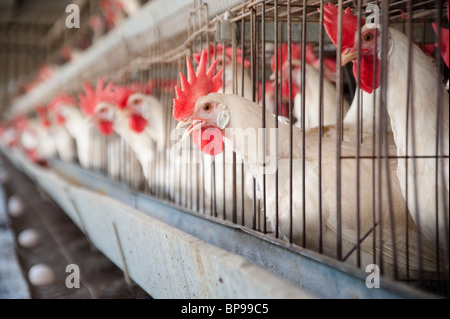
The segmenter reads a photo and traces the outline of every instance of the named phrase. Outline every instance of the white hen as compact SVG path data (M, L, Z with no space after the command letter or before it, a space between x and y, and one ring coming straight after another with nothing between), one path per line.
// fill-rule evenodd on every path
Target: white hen
M448 198L449 177L448 158L436 159L440 155L448 156L449 152L449 96L441 82L439 73L430 60L417 45L411 43L406 35L392 28L387 29L388 37L384 46L381 35L383 30L366 26L361 27L361 34L357 34L357 19L348 7L344 13L345 26L342 37L342 64L355 60L354 70L359 62L361 69L360 88L369 93L379 86L379 75L381 48L385 47L387 76L386 97L385 103L389 114L395 143L397 147L398 163L397 173L403 196L414 220L426 237L433 242L438 238L440 244L448 243L448 203L445 209L445 202ZM336 43L336 33L337 9L333 4L325 6L324 24L328 34ZM412 64L410 82L408 78L408 53L411 47ZM356 61L358 37L361 44L361 62ZM374 58L378 60L376 82L373 83ZM440 108L436 103L439 95L441 102ZM408 82L411 86L411 93L407 92ZM412 157L405 160L405 156ZM411 98L408 104L409 94Z

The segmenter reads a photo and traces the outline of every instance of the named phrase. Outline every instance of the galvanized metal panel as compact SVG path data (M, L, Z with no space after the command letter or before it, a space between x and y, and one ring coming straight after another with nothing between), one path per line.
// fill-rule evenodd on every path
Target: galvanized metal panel
M153 297L160 298L308 298L309 294L285 282L266 271L251 264L243 258L232 254L204 242L175 228L106 196L73 186L70 193L86 224L86 230L91 241L120 268L127 269L130 276Z
M368 289L365 284L366 273L349 265L298 247L289 248L280 245L280 241L273 238L227 222L215 219L190 211L182 210L170 203L159 200L146 195L129 192L127 201L132 207L213 245L230 252L244 257L254 264L266 269L281 278L315 295L325 298L380 298L417 297L421 298L430 297L430 295L417 291L403 284L394 282L384 277L381 281L382 289ZM114 198L118 198L117 194L124 196L122 184L117 190L117 184L109 182L106 178L97 174L83 170L76 166L56 161L52 164L68 174L73 178L77 177L85 186L91 189L98 189Z

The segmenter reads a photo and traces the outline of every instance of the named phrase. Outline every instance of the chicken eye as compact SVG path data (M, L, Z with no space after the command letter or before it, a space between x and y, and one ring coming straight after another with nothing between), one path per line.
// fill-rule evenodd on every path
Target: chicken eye
M364 41L368 42L372 41L373 37L374 36L370 33L367 33L364 37Z
M208 103L206 104L205 104L203 108L205 111L209 111L211 109L211 105Z

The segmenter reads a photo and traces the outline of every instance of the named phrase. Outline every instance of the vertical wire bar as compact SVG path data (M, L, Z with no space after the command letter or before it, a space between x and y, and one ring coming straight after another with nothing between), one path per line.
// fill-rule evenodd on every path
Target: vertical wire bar
M226 220L226 207L227 209L226 200L226 156L225 156L227 147L224 145L223 155L222 160L222 172L223 176L222 185L222 194L223 219ZM225 46L225 42L223 42L222 45L222 59L223 73L222 92L225 92L226 88L225 84L226 82L226 66L225 68L226 63Z
M361 266L361 249L360 240L361 236L360 227L360 138L361 130L360 125L361 121L360 102L361 104L359 90L360 92L361 70L361 43L360 39L361 29L361 23L357 23L357 35L356 39L357 43L357 86L355 91L357 96L357 108L356 121L357 125L356 138L356 192L356 237L357 259L357 267L360 268ZM362 5L361 0L357 0L357 13L358 21L361 21L362 15Z
M198 157L194 156L194 165L191 165L191 169L194 169L195 179L195 205L196 211L200 211L199 204L200 206L200 168L197 166L202 164L197 162L197 158ZM194 22L200 30L202 26L202 17L201 13L203 4L202 5L202 0L199 0L196 5L195 9L194 18ZM196 52L202 49L202 36L201 34L194 38L193 44L194 52ZM198 42L198 48L196 47ZM194 196L194 193L191 194ZM193 190L194 192L194 187Z
M193 159L193 155L195 147L193 144L192 139L189 139L189 151L188 160L186 164L187 168L185 184L186 194L186 208L192 209L192 200L194 185L192 178L193 174L192 175ZM198 1L194 0L193 7L190 13L190 22L192 25L192 35L196 35L195 34L197 30L196 20L194 15L195 9L196 11ZM194 50L195 53L196 45L195 36L190 52L190 59Z
M256 12L254 7L252 7L250 17L250 32L251 54L251 70L252 92L252 101L255 101L255 96L256 92L255 88L256 84L255 78L256 78L255 74L256 70L255 59L255 54L256 50L255 45L256 40L255 37L255 16ZM256 180L253 176L253 199L252 203L253 203L252 225L252 229L256 229L256 222L257 208L256 201L257 203L256 192Z
M376 232L377 218L376 201L377 197L376 180L376 165L378 158L379 154L377 154L376 149L377 134L378 134L376 126L377 117L376 116L377 111L382 112L376 107L377 99L377 95L376 90L373 94L373 101L374 109L372 113L372 132L374 132L372 136L372 157L373 155L372 164L372 187L373 191L372 198L372 227L373 231L372 244L373 264L377 264L376 259ZM378 68L376 56L372 57L374 62L372 71L373 73L372 83L376 83L377 73ZM374 41L374 55L376 55L378 51L378 41ZM378 0L377 0L375 5L379 6ZM378 143L380 143L380 139L378 136Z
M307 26L306 21L306 15L307 1L303 0L302 23L301 46L302 53L301 60L301 81L300 79L301 86L300 90L304 93L301 96L302 124L302 166L302 218L303 222L302 237L302 246L306 248L306 185L306 180L305 176L306 172L306 139L305 141L306 136L305 132L306 122L306 96L305 92L306 74L306 30ZM290 104L292 99L291 94L290 95Z
M236 185L237 181L236 160L236 154L233 150L232 155L232 222L236 224L237 222L237 189ZM236 24L234 21L232 24L232 72L233 94L238 94L237 83L237 74L236 69L237 67L236 62L237 64L236 57L237 59L236 52L237 45L236 40ZM241 73L241 83L243 80L243 73Z
M342 69L341 65L342 39L342 28L343 6L342 0L338 1L337 40L337 80L336 85L337 89L336 104L337 105L336 112L337 119L336 154L336 211L337 221L336 256L338 260L342 260L342 236L341 213L341 146L342 126L342 122L341 120L342 116L341 112L342 108Z
M159 175L156 167L156 163L158 159L157 151L155 143L152 143L151 147L154 155L154 159L151 164L151 168L152 174L151 173L153 193L157 197L161 196L160 195L159 184L158 186ZM158 63L154 66L153 71L153 78L157 80L159 77L159 63ZM157 46L155 49L155 55L158 56L159 54L159 49Z
M188 169L188 162L187 157L190 156L191 148L191 144L190 139L186 139L185 144L186 145L183 149L182 156L179 167L180 175L179 183L180 197L180 205L187 207L187 194L188 190L186 186L187 186ZM186 67L186 62L180 59L179 66L179 72L185 71ZM179 78L177 81L180 82ZM184 177L184 182L183 180Z
M163 141L158 141L157 140L156 147L157 154L160 160L157 170L159 171L160 180L161 194L163 199L167 199L167 194L166 190L168 181L166 177L166 173L168 170L168 164L165 152L160 150L165 150L167 146L166 140L169 118L165 107L163 107L162 111L163 123L164 121L163 127L164 137ZM161 60L160 65L160 78L158 79L158 83L159 93L157 97L161 102L164 106L168 105L166 99L166 95L162 94L164 80L166 76L166 69L165 65ZM159 56L163 54L164 44L161 39L160 45L160 49ZM157 145L161 143L162 142L162 145Z
M168 169L167 176L168 185L167 189L168 193L168 200L173 203L175 200L174 177L175 175L175 166L174 155L171 151L174 144L173 143L170 138L172 136L171 134L174 128L173 123L172 117L169 115L167 135L166 134L166 139L169 138L166 145L165 152L168 152L168 161L170 165ZM174 63L170 63L168 67L169 68L168 77L168 81L172 81L172 79L177 75L174 71ZM173 97L169 92L165 91L165 95L166 94L169 101L171 101ZM170 111L167 113L171 113ZM170 195L173 194L173 196ZM173 104L168 104L171 105Z
M278 80L278 66L279 68L278 61L279 61L278 52L277 47L278 49L278 1L274 0L274 37L275 59L276 63L275 64L275 83L276 87L275 94L276 105L278 105L279 95L278 92L279 83ZM276 222L275 226L276 230L276 238L280 237L278 233L279 223L278 196L278 170L276 170L275 175L275 218ZM278 106L275 109L275 114L276 146L275 153L276 163L277 168L278 166L278 116L279 110ZM281 43L280 48L281 50Z
M170 178L172 170L172 166L170 154L171 153L167 151L170 149L171 145L169 138L171 133L171 128L172 118L170 110L170 100L169 94L166 89L166 85L172 75L173 70L171 66L166 64L166 69L165 76L162 81L160 92L162 92L165 101L163 105L168 106L163 109L163 114L165 114L165 131L164 146L162 149L164 160L165 166L164 173L164 178L165 186L164 184L165 196L166 201L171 199L170 194L171 182Z
M202 164L202 173L203 171L202 177L203 175L202 182L202 198L203 214L207 213L206 212L206 196L205 183L206 173L205 175L206 169L206 165L203 157ZM207 3L203 3L204 7L204 23L206 27L208 24L208 20L209 8ZM206 38L206 46L208 54L207 53L208 59L208 66L210 62L209 43L209 34L207 33L205 34Z
M255 38L254 36L255 42L255 59L254 64L256 69L255 74L255 99L256 103L260 104L261 103L260 98L260 91L258 83L260 83L260 77L261 75L258 68L260 61L260 49L258 43L258 28L257 24L259 20L255 19L255 28L254 26L255 34ZM257 199L257 213L255 217L256 225L257 225L256 229L261 232L261 200L260 195ZM257 11L255 11L256 13L255 17L257 17Z
M262 148L261 152L263 157L263 173L262 177L263 189L262 201L263 211L263 233L266 234L267 232L266 218L267 214L266 186L266 165L265 161L266 155L266 118L265 114L266 110L265 85L265 75L266 71L265 66L265 14L266 6L264 1L262 4L261 19L262 19L261 28L261 33L262 53L262 57L261 61L262 67L262 84L261 88L262 92L262 124L261 124L263 132L262 137Z
M408 174L406 174L405 179L405 203L406 201L404 216L405 214L405 258L406 270L405 279L408 283L410 279L410 271L409 248L409 231L408 233L409 225L409 220L408 215L409 217L408 202ZM408 122L409 114L409 106L407 106L406 119L406 133L409 129L409 120ZM412 30L405 30L407 26L403 25L403 32L406 34ZM409 88L407 88L407 105L409 105ZM406 154L408 154L408 138L406 138ZM406 158L405 165L406 170L408 173L408 161ZM405 3L406 7L406 12L408 12L408 5L409 4ZM409 79L409 74L408 77Z
M192 150L191 145L191 139L186 139L186 145L183 149L183 154L181 163L182 167L180 169L182 173L184 180L180 177L180 192L182 193L181 200L182 204L184 208L188 208L188 194L189 190L188 179L190 165L189 164ZM192 12L190 12L188 24L188 37L192 35L195 31L195 27L193 24ZM187 66L187 62L183 61L183 70L186 70ZM195 8L195 1L192 6Z
M215 175L215 160L213 159L210 163L211 174L210 175L210 184L212 189L210 193L210 216L213 216L213 209L214 195L215 195L214 191L215 187L214 187L213 183L215 183L214 177ZM210 41L209 34L207 34L206 37L207 58L207 60L208 65L210 65L212 60L210 46ZM206 5L206 10L205 17L206 15L206 20L207 22L208 12L208 8ZM205 171L206 167L205 165L204 170L204 177L206 177ZM205 192L204 191L204 196L206 196Z
M324 19L323 15L324 9L324 0L320 0L319 32L319 79L320 77L319 86L319 130L318 153L318 189L319 211L319 253L323 253L322 213L322 148L323 126L323 98L324 64L324 58L323 54L324 46L324 29L323 25Z
M435 31L437 32L437 38L438 40L436 44L435 57L436 69L438 70L437 74L436 93L437 93L436 100L436 123L435 156L435 184L436 220L435 230L436 232L435 238L436 244L436 264L437 280L440 280L439 245L439 176L439 165L440 143L441 123L440 119L442 115L442 105L440 76L441 66L441 60L440 56L441 48L441 18L442 4L440 0L436 0L437 14L436 19L436 23L437 27ZM446 212L444 209L443 213L445 217ZM445 192L443 192L443 193L445 197ZM423 44L423 48L425 47Z
M379 140L377 146L378 150L377 157L377 171L378 189L378 208L377 215L378 213L379 237L379 264L380 274L384 274L383 253L383 232L382 203L382 199L383 195L382 190L382 167L383 151L382 144L386 142L383 139L384 134L383 129L384 129L383 125L385 116L383 111L385 111L383 101L386 97L386 88L384 79L383 74L385 74L384 69L386 66L386 61L382 56L380 63L381 70L380 73L380 99L379 124ZM388 14L388 8L385 2L381 0L382 10L386 10L386 11L383 17ZM381 47L382 53L386 54L385 49L382 48L386 43L382 41ZM385 28L385 21L383 18L382 24L383 30L387 30L387 25ZM382 40L386 39L385 36L387 36L387 32L381 34Z
M413 71L412 36L413 36L411 18L412 20L412 4L411 0L407 0L407 7L408 16L407 23L407 35L409 40L408 45L408 56L407 79L407 116L406 121L407 125L406 138L408 147L409 139L409 119L411 119L411 129L412 133L411 140L411 147L413 155L416 155L415 138L415 123L413 91L411 87L412 77L414 76ZM423 269L422 250L421 229L420 214L418 210L418 199L417 180L415 177L413 182L414 198L414 203L416 215L416 228L417 234L416 238L419 273L419 285L422 285L423 281ZM416 159L413 158L413 174L416 178L417 174ZM387 39L384 39L385 35L383 33L383 42L387 43ZM406 152L407 158L409 154L409 151L407 147ZM406 171L406 180L408 175L408 171ZM409 185L407 180L405 185ZM383 15L383 21L386 20ZM380 102L383 103L383 98ZM405 161L408 162L408 157Z
M197 199L196 195L198 194L198 170L194 168L196 168L197 164L195 160L194 161L195 156L195 152L191 152L190 163L189 167L190 173L191 178L190 179L191 184L190 185L190 209L193 210L194 202L197 204ZM200 29L200 25L198 23L198 12L201 0L194 0L194 7L192 13L193 27L194 25L193 34L194 34ZM195 36L193 42L193 52L197 52L197 42L198 36ZM195 184L193 180L195 175ZM195 194L195 199L194 197Z
M244 97L244 90L245 86L244 79L245 81L244 72L244 61L245 39L245 31L244 33L245 25L245 18L242 18L241 23L241 72L242 76L241 89L241 96ZM241 164L240 162L241 168L241 225L245 225L245 191L244 168L244 162L241 158ZM243 15L245 11L243 7L242 12Z
M215 158L213 158L211 165L211 175L212 181L211 181L213 189L212 194L212 204L211 208L212 212L211 211L212 216L217 217L217 199L216 180L217 180L216 171ZM214 45L214 62L217 58L217 45L216 38L214 35L213 47ZM208 55L210 55L210 51L208 47ZM212 58L211 56L210 59Z
M288 0L287 5L287 15L288 47L288 58L289 72L288 76L289 94L288 106L289 114L289 120L290 124L289 129L289 143L290 147L289 160L289 224L289 241L291 245L293 242L293 153L293 128L292 119L293 115L292 106L292 60L291 37L291 2L292 1ZM305 6L302 10L306 11Z
M181 152L181 157L179 153L175 154L176 160L174 164L175 165L177 166L176 170L177 174L176 175L174 171L174 197L176 205L182 206L181 205L181 197L182 190L181 190L182 164L182 156L184 156L184 152L183 154L184 149L182 147ZM176 73L177 75L180 71L181 73L182 65L182 60L180 57L177 62ZM178 76L176 77L177 85L177 86L180 85L180 81Z
M441 31L443 4L441 0L436 0L436 4L438 13L436 19L437 31L437 46L435 52L435 61L437 68L436 87L437 94L436 101L437 108L436 121L436 143L435 147L436 161L435 165L436 167L436 208L437 206L436 215L436 253L437 269L438 277L440 274L439 233L439 196L438 191L439 177L438 168L441 167L441 181L442 185L445 185L445 179L444 158L442 157L438 161L439 155L443 155L444 145L444 137L443 125L441 125L441 120L443 116L442 85L441 79L442 61L440 56L442 48L441 40ZM445 260L445 265L449 265L449 249L448 218L447 213L448 209L447 196L445 191L445 187L442 187L443 217L445 236L447 239L444 244L445 248L445 252L444 256ZM448 271L444 273L446 282L448 289L449 279L449 275Z

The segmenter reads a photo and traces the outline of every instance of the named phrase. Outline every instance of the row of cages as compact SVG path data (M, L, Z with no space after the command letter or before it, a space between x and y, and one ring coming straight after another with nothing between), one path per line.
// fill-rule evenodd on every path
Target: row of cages
M240 225L274 237L293 250L305 248L363 269L370 264L376 264L383 275L448 297L449 272L448 199L448 1L369 1L255 0L245 2L212 19L208 16L208 2L195 1L190 14L188 31L169 49L163 39L144 56L125 58L123 68L95 80L71 96L60 95L50 101L46 112L39 107L33 119L15 118L2 131L3 144L24 149L31 158L42 164L55 157L103 174L137 191L174 204L183 209Z

